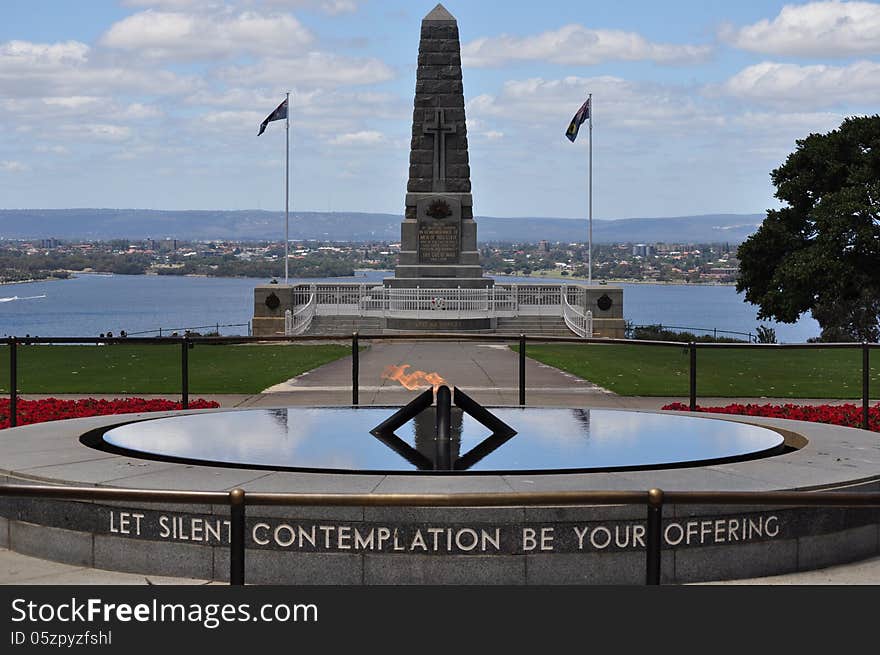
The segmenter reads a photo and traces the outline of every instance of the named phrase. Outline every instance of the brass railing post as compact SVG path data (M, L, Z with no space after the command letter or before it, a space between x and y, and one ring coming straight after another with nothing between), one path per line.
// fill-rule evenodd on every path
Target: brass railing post
M662 490L653 487L648 493L646 548L646 585L660 585L661 563L662 508L664 494Z
M696 343L692 341L689 344L689 408L691 412L696 411L697 383L697 358Z
M184 410L189 408L189 383L188 360L188 353L189 343L186 335L183 335L181 342L181 405Z
M352 405L359 405L359 335L356 330L352 335L352 343L351 347L352 351Z
M239 487L229 491L230 515L230 585L240 586L245 585L245 491Z
M869 404L870 382L870 347L867 341L862 343L862 429L869 430Z
M519 406L525 406L526 402L526 335L521 333L519 341Z
M10 352L9 354L10 358L9 362L10 376L10 415L9 424L11 428L17 426L17 341L15 337L11 337L8 341Z

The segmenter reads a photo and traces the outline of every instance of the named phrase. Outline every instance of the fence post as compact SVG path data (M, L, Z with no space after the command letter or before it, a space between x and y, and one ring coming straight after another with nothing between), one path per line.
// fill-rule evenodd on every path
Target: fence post
M181 342L181 404L183 409L189 409L189 390L188 355L188 349L189 345L187 336L183 336Z
M519 402L520 406L525 406L526 402L526 335L521 333L519 341Z
M359 338L358 333L356 330L352 335L352 405L359 405Z
M870 348L868 342L866 341L862 343L862 429L869 430L869 403L870 381Z
M11 337L8 341L10 352L10 359L9 363L10 375L10 415L9 424L11 428L17 426L17 342L15 337Z
M663 490L653 488L648 491L646 565L646 585L659 585L661 570L661 532L663 497Z
M230 585L241 586L245 584L245 491L239 487L229 491L230 515Z
M696 411L697 383L697 360L696 343L692 341L689 344L689 408L691 412Z

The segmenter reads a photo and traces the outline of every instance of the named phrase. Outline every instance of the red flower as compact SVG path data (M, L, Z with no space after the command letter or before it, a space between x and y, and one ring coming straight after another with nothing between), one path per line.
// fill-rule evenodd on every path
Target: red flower
M17 425L22 425L57 420L115 414L136 413L178 410L182 409L182 403L163 399L155 399L129 398L108 400L89 398L73 400L65 400L53 398L38 400L30 400L18 399L16 411ZM0 397L0 429L10 428L10 399ZM221 407L217 402L198 399L189 402L189 409L204 409Z
M696 407L696 411L703 412L779 418L813 422L819 422L858 428L862 428L862 407L853 404L831 405L797 405L793 404L775 405L768 404L764 405L740 404L736 403L721 407ZM868 409L868 430L880 432L880 403ZM689 411L689 406L682 403L674 403L663 406L662 410Z

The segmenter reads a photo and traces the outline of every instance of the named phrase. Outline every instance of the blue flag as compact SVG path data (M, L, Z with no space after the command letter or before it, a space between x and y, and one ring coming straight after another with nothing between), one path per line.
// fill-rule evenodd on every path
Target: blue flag
M572 142L574 142L578 134L580 125L590 118L591 106L591 98L588 98L574 116L565 134L568 139Z
M261 123L258 136L264 132L269 122L277 120L286 119L288 115L288 111L287 98Z

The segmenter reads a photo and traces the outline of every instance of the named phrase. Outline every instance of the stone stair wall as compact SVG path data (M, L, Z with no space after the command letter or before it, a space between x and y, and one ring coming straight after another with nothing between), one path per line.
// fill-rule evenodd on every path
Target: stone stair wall
M520 316L516 317L498 317L495 334L516 335L525 334L529 336L556 336L569 337L576 336L567 326L563 318L559 316Z
M316 315L313 319L309 329L305 334L313 336L350 336L356 331L361 333L378 334L383 333L383 319L378 317L338 316Z

